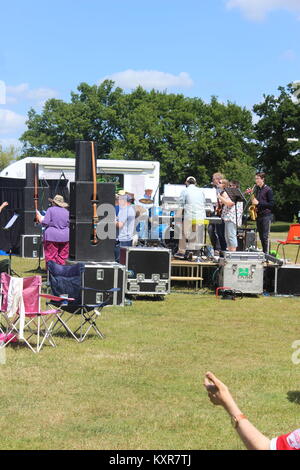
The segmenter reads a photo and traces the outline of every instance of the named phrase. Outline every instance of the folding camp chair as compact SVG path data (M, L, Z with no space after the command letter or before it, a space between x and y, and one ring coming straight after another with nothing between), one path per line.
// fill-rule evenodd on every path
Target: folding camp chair
M120 289L114 288L107 290L95 289L83 287L82 282L85 266L82 262L70 265L60 265L52 261L47 262L48 274L48 278L52 293L55 297L60 297L59 301L50 301L50 304L58 308L57 319L54 326L55 332L62 327L78 342L82 343L92 329L100 338L104 338L103 334L99 329L96 323L101 314L102 308L109 303L114 291ZM101 294L103 299L100 303L88 304L84 304L84 291L91 290Z
M51 333L57 311L53 309L42 311L40 307L40 299L44 296L41 292L41 288L42 280L41 276L35 276L24 278L19 278L13 277L6 273L1 273L1 304L0 347L2 348L13 342L24 342L34 353L38 353L42 348L46 340L52 347L56 346Z
M286 240L282 241L283 240L277 240L278 244L277 246L276 255L277 255L279 247L280 246L282 246L283 254L284 258L286 260L284 247L287 245L297 245L298 247L297 253L295 261L295 265L297 263L300 247L300 224L291 224L288 232Z

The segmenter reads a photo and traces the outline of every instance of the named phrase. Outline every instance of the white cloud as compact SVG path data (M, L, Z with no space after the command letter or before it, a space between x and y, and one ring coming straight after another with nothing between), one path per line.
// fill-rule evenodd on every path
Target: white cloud
M9 93L13 95L17 95L17 96L26 94L27 93L29 89L29 85L27 83L23 83L16 86L8 86L6 87L7 93Z
M58 96L58 92L56 90L49 88L42 88L30 89L29 84L28 83L24 83L14 86L6 86L7 98L7 103L15 103L22 100L27 100L35 102L35 104L39 106L43 106L46 101L51 98L55 98Z
M146 89L157 89L162 90L172 88L187 88L193 86L193 82L188 73L182 72L177 75L153 70L133 70L129 69L122 72L119 72L103 78L99 81L101 83L104 79L109 79L114 81L116 85L122 88L131 89L141 86Z
M281 55L281 57L283 60L290 61L294 61L296 58L297 57L295 51L291 49L287 49L289 50L285 50Z
M17 132L21 132L25 130L25 126L26 116L19 114L7 109L0 109L0 135L11 134L13 134Z
M300 14L300 0L227 0L226 5L227 9L239 8L246 17L251 20L255 21L259 21L263 20L270 11L277 10L281 9Z

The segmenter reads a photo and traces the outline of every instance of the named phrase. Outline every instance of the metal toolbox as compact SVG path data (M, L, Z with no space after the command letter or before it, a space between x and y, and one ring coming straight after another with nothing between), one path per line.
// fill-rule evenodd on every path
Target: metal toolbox
M155 247L121 247L120 252L120 262L126 266L126 275L125 292L126 294L147 295L162 295L170 293L171 265L171 250L165 248Z
M21 257L26 258L39 258L39 254L42 260L43 256L44 258L43 243L41 235L21 235Z
M105 293L100 292L102 290L107 290L113 288L119 288L120 290L113 293L112 297L108 304L111 306L125 306L125 266L117 263L96 263L90 262L85 265L85 270L83 274L82 285L84 287L95 289L97 291L91 290L82 290L82 300L83 304L90 305L97 303L101 303L105 298Z
M225 287L239 291L248 294L263 294L264 272L264 268L265 256L263 252L224 252L224 257L219 259L219 287Z

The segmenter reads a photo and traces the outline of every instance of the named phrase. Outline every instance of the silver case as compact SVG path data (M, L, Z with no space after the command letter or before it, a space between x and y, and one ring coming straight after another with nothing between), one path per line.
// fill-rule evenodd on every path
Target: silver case
M254 294L258 295L263 293L264 269L264 265L265 257L263 252L226 252L219 262L220 267L219 278L219 287L225 287L239 291L246 294Z

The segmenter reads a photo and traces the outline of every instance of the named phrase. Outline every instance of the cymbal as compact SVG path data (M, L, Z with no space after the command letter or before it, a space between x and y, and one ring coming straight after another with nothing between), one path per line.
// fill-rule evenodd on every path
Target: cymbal
M153 200L145 198L143 198L139 200L140 203L145 204L153 204L154 202Z

